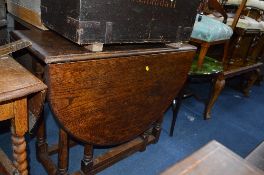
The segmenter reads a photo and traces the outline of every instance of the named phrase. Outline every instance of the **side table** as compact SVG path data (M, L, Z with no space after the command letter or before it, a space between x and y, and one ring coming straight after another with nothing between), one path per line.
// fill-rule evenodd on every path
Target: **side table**
M5 174L12 175L16 174L23 175L28 175L27 165L27 161L26 144L24 136L28 129L28 118L27 97L32 94L45 91L47 87L40 80L35 77L12 58L9 56L4 56L0 58L0 122L6 120L11 119L12 144L14 160L12 164L11 161L7 159L7 157L0 148L0 174L4 173Z

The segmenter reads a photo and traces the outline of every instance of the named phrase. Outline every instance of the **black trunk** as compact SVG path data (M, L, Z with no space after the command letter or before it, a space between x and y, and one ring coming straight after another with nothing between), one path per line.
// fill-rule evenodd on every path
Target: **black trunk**
M111 43L133 43L156 42L176 42L188 40L190 36L194 22L198 5L200 0L55 0L42 0L41 5L42 20L47 27L61 34L67 38L79 44L89 44L97 42L108 44Z

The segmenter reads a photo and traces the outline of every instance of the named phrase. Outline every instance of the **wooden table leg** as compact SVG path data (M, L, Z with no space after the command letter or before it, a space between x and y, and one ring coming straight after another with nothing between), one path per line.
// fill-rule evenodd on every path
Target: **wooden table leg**
M211 118L211 110L215 102L223 89L225 85L225 79L223 74L221 74L217 76L213 81L213 86L211 92L210 91L210 96L205 108L204 115L204 119L206 120Z
M68 171L69 157L69 142L68 135L64 130L60 129L59 134L59 145L58 162L58 168L57 175L68 175Z
M46 141L46 129L44 117L44 112L41 112L40 117L39 124L37 132L37 135L36 139L37 137L36 146L37 157L39 160L39 157L38 156L42 154L48 154L48 145Z
M28 174L27 165L28 167L27 159L26 146L26 142L24 136L24 135L28 130L28 122L27 117L28 119L27 108L27 100L25 99L21 99L23 100L18 100L14 102L14 117L11 122L12 141L14 164L15 168L16 168L19 175L26 175Z
M183 100L185 85L179 93L176 99L174 100L173 101L172 105L173 117L170 130L170 136L172 137L173 135L176 122L176 121L180 107L182 103L182 98Z
M140 152L144 152L145 151L148 144L149 138L149 137L151 134L152 128L149 129L142 134L141 136L142 140L143 138L142 149L140 149Z
M161 125L163 120L163 116L161 117L160 118L156 123L155 123L153 128L152 133L155 138L154 144L155 142L156 144L159 140L159 139L161 132Z
M81 162L81 169L82 173L86 175L87 174L88 174L92 171L93 165L93 145L91 145L87 144L86 146L85 144L84 150L84 154L83 158Z

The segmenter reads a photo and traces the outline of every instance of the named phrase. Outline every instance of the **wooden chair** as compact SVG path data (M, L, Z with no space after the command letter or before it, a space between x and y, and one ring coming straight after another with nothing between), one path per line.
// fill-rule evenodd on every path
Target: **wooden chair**
M262 65L261 60L261 53L263 49L264 29L263 15L264 9L264 1L260 0L248 0L245 8L243 12L244 19L240 19L234 32L234 34L230 43L230 51L232 51L229 56L230 60L230 64L226 64L224 68L225 70L225 77L231 77L235 74L243 74L243 78L239 87L247 98L250 94L250 89L256 82L260 83L262 75L261 69ZM229 4L226 8L227 10L233 7L229 7L235 3L234 0L228 0L228 4Z
M26 47L31 43L22 41L20 41L4 46L0 47L0 121L11 120L12 143L13 153L14 160L13 163L8 159L4 152L0 148L0 174L15 175L13 174L28 175L27 165L28 167L27 159L26 146L26 142L24 137L25 133L29 130L28 109L27 107L28 101L27 97L30 95L39 95L35 93L41 92L41 93L45 94L46 85L36 78L19 64L15 60L9 56L7 54L12 52L20 48Z
M220 44L224 44L224 51L222 60L222 64L224 64L228 61L227 59L231 36L227 39L210 41L210 42L196 38L191 38L191 42L202 45L201 46L201 48L196 67L194 64L193 68L190 73L190 76L199 76L204 73L202 71L203 67L207 52L210 46ZM210 96L210 98L207 103L204 114L205 119L209 119L210 117L211 110L217 98L224 87L225 83L225 80L222 73L223 69L223 68L217 70L217 69L210 70L210 69L205 71L206 76L213 79L213 88L212 93ZM243 9L244 9L247 0L243 0L240 5L235 15L232 23L230 27L232 27L231 28L233 32L237 24ZM215 9L221 13L223 13L223 8L221 11L221 9L216 0L209 0L209 4ZM209 60L210 62L210 66L208 67L216 67L215 64L220 64L216 61L213 61ZM224 17L224 21L226 21L226 16L228 15L223 15ZM222 66L217 66L220 67Z
M202 16L200 20L198 15L194 26L194 30L192 34L191 43L197 44L201 46L200 52L197 60L193 62L191 70L189 74L189 80L193 78L207 78L212 80L212 90L209 98L206 103L206 106L204 112L204 119L211 119L210 113L212 108L220 93L225 85L225 80L223 72L223 65L227 60L229 46L229 42L232 34L227 36L226 39L221 39L222 37L215 37L214 40L208 39L209 37L203 40L199 35L200 34L195 33L196 28L203 19L212 21L219 25L219 21L213 20L206 16ZM218 44L224 44L224 51L222 61L221 63L216 60L206 57L209 47L213 45L217 45ZM177 104L175 99L172 106L173 113L173 117L171 126L170 131L170 136L173 136L174 129L179 108L182 100L183 96L177 96ZM225 26L227 30L234 30L247 1L248 0L242 0L242 2L239 6L238 10L237 10L232 23L230 27ZM216 9L220 13L224 13L224 10L216 0L208 0L209 7ZM224 22L226 21L227 15L223 14L224 18ZM179 95L184 95L183 90ZM205 64L210 65L205 68ZM200 31L206 31L205 29ZM201 36L206 36L202 34Z

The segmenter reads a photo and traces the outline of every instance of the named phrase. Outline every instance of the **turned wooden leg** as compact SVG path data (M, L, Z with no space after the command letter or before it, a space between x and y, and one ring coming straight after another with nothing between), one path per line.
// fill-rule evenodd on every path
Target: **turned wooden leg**
M202 68L203 62L208 50L210 45L207 43L203 43L201 46L201 50L200 51L198 60L197 64L197 68L199 69Z
M27 99L22 99L14 102L14 117L11 121L12 144L13 151L14 165L18 174L21 175L27 175L28 173L27 167L28 165L27 161L26 144L24 136L25 134L28 130L28 122L27 117L28 119L27 108Z
M59 175L68 175L68 171L69 155L69 144L68 135L64 130L60 129L59 134L59 144L58 161L58 169L56 174Z
M148 144L148 140L151 133L152 129L150 129L146 131L141 135L141 137L143 140L142 149L139 151L141 152L145 151Z
M206 120L211 118L211 110L215 102L223 89L225 85L225 79L223 74L221 74L213 80L213 83L212 90L211 90L209 99L206 105L204 115L204 119Z
M172 137L173 135L176 122L176 121L180 107L181 106L184 93L185 85L179 93L176 99L174 100L173 101L172 105L173 117L170 129L170 136Z
M36 145L36 152L38 161L40 161L39 155L40 156L42 154L48 154L48 145L46 141L46 129L44 117L43 115L45 114L42 112L41 113L40 120L38 124L37 135L36 140L37 138Z
M93 167L93 145L91 145L87 144L86 146L85 144L84 150L84 154L83 158L81 162L81 169L82 173L86 175L90 175Z
M250 74L246 84L242 91L244 95L248 97L249 96L249 92L251 88L260 76L260 74L261 74L259 69L252 71Z
M24 136L25 135L19 135L15 133L15 126L13 120L12 122L11 128L12 136L12 142L13 156L14 160L13 163L16 169L15 173L13 174L26 175L28 174L27 165L28 167L27 159L26 146L26 142Z
M154 125L152 132L153 136L155 137L155 139L154 143L156 143L160 140L159 139L161 132L161 131L162 118L163 118L162 116Z

